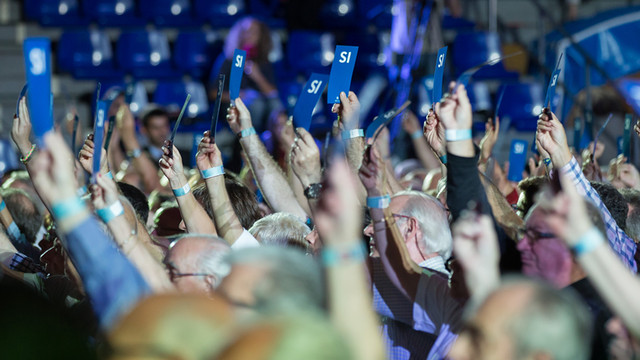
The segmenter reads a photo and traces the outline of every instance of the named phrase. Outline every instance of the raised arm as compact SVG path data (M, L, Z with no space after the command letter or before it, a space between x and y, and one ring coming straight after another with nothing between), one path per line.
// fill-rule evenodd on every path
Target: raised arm
M440 167L440 161L430 149L427 141L424 135L423 127L420 123L418 118L412 111L408 111L402 122L403 128L410 136L416 154L425 169L429 170Z
M197 234L209 234L217 236L217 232L213 222L204 209L195 198L192 192L187 178L184 172L182 159L179 151L176 146L171 145L173 148L172 157L169 156L169 150L165 145L163 148L164 153L159 162L161 170L168 179L179 207L187 232Z
M303 128L298 128L297 131L300 136L295 138L293 146L291 150L290 159L291 164L290 168L295 174L297 181L306 192L303 196L309 208L309 214L312 214L317 202L317 197L310 187L314 187L318 188L322 178L321 170L320 153L313 137Z
M343 92L340 95L340 103L332 106L332 112L338 114L338 120L337 125L340 130L337 136L342 138L345 142L345 153L350 168L353 174L357 174L362 164L365 145L364 132L359 132L360 106L359 101L355 93L350 91L348 95ZM362 204L365 200L366 192L363 187L357 184L358 194L358 199Z
M280 168L268 152L253 127L250 112L240 98L235 100L236 106L229 109L227 119L232 130L236 134L240 137L240 142L249 160L250 166L259 187L266 200L272 209L277 212L287 212L292 214L304 221L307 219L307 214L298 203L293 192Z

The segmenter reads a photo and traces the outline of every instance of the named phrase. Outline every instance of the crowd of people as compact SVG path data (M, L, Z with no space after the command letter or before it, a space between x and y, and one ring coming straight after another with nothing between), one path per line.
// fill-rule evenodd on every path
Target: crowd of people
M511 183L493 153L500 134L500 119L490 119L480 142L472 138L473 110L464 85L454 83L423 120L408 110L401 121L418 159L392 163L389 130L381 126L374 137L366 139L360 129L361 108L357 93L341 93L328 146L318 146L318 141L305 128L296 128L278 106L259 23L246 21L235 28L236 44L257 59L238 99L229 99L229 94L213 94L233 101L226 111L226 122L236 137L237 156L224 155L208 130L199 142L193 168L187 168L186 156L168 140L171 131L169 113L157 107L135 119L122 93L110 105L107 118L116 124L105 145L96 148L92 132L78 147L74 138L70 147L59 128L34 140L27 97L22 98L10 133L25 169L5 173L0 191L0 311L3 358L128 359L556 359L639 359L640 350L640 280L637 276L640 234L640 173L623 155L612 159L605 173L599 166L604 145L591 146L581 153L570 147L562 122L546 107L538 118L535 140L539 156L530 160L521 182ZM100 172L93 174L94 157L100 157ZM225 60L220 71L229 71L230 61ZM260 136L266 128L272 137Z

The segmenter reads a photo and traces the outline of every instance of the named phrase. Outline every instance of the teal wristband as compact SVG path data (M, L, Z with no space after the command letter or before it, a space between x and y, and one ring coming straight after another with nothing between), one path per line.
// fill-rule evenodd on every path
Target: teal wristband
M3 199L1 203L0 201L0 211L2 211L6 209L6 204L4 200Z
M124 208L120 201L118 201L105 208L96 210L97 215L101 218L103 222L108 224L110 221L116 217L124 214Z
M18 226L17 225L14 220L14 222L11 223L7 229L7 231L10 237L14 240L19 240L21 236L21 233Z
M347 140L359 137L364 137L364 130L362 129L354 129L350 130L345 130L341 132L341 137L343 140Z
M458 141L467 140L472 138L472 133L471 129L451 129L449 130L445 130L445 137L446 141L455 142L453 141Z
M191 189L190 185L188 183L182 187L178 189L172 189L173 192L176 197L178 197L186 195Z
M326 246L323 249L321 255L322 262L326 267L330 267L338 265L342 263L349 262L359 262L363 261L366 257L367 253L365 248L359 241L348 248L339 250L332 247Z
M381 209L386 208L389 206L390 202L390 196L388 195L383 195L385 196L373 197L367 197L367 207L372 208L377 208Z
M111 172L109 170L109 172L105 174L105 178L106 177L113 180L114 178Z
M53 214L54 218L59 221L64 219L75 215L81 212L86 209L85 203L78 197L74 197L66 200L64 200L52 205L51 209Z
M225 174L224 168L221 164L221 166L218 166L207 169L201 171L201 175L203 179L207 179L221 175Z
M580 237L576 243L576 244L571 247L572 252L578 257L586 254L591 252L597 248L603 241L603 237L598 228L594 226Z
M444 155L439 157L439 161L440 160L442 164L447 164L447 156L446 154Z
M422 137L424 135L422 130L417 130L412 133L411 134L411 138L414 139L418 139Z
M242 131L238 134L239 138L244 138L253 135L257 134L257 133L254 127L252 127L247 129L241 130Z

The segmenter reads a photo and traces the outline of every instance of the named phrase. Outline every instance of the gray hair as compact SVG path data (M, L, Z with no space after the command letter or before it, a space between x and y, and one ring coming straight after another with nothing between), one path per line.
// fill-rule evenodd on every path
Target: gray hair
M227 261L230 265L245 264L263 266L267 267L264 278L254 290L254 294L256 301L256 307L263 312L282 313L297 310L313 309L317 310L322 308L324 304L324 297L322 273L321 267L313 257L306 256L298 250L276 246L263 246L239 249L232 252L227 256Z
M530 287L533 294L523 306L522 313L511 321L510 328L516 351L516 358L526 358L530 355L539 352L547 353L552 358L556 360L585 360L589 358L591 348L590 344L592 328L592 317L583 300L571 289L555 289L548 284L538 280L528 279L519 276L509 277L503 283L500 288L522 285Z
M264 245L273 245L298 248L309 252L309 245L305 238L311 231L307 225L294 215L282 212L272 214L268 215L255 222L248 231Z
M408 190L398 192L392 197L405 196L409 198L404 207L399 213L406 216L414 217L417 221L422 233L426 253L437 253L445 260L451 256L452 246L452 237L449 225L447 214L443 205L435 198L419 191Z
M225 260L225 258L231 249L228 243L224 240L216 236L199 234L186 234L171 243L170 248L180 241L192 239L203 239L207 240L206 245L199 253L195 255L193 260L195 265L196 271L199 273L209 274L214 276L216 280L215 285L217 288L221 281L230 271L230 266Z

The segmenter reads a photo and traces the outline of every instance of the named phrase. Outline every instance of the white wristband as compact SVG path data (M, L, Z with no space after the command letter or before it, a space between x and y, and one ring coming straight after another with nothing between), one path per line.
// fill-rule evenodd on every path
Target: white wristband
M224 168L221 164L221 166L217 166L207 169L201 171L201 175L203 179L207 179L221 175L222 175L226 172L224 172Z
M364 130L362 129L354 129L350 130L345 130L341 132L341 136L343 140L347 140L359 137L364 137Z
M105 208L96 210L96 212L101 219L102 219L104 223L108 223L114 218L123 214L124 214L124 208L121 202L118 201Z
M471 129L447 129L449 130L445 130L445 137L446 141L458 141L467 140L472 138L472 133Z

